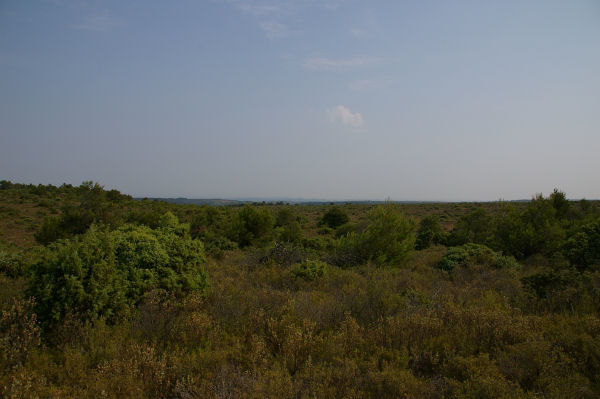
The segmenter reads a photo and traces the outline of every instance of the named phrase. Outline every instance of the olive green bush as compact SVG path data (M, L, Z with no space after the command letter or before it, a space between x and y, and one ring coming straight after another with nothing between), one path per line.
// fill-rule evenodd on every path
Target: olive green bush
M301 263L290 266L290 275L294 278L301 278L305 280L310 281L315 280L326 275L327 273L327 264L324 262L316 260L308 260Z
M512 256L504 256L500 253L494 251L485 245L469 243L459 247L453 247L449 248L444 256L434 267L442 270L451 271L459 266L466 266L471 263L485 265L497 269L502 269L517 268L520 266Z

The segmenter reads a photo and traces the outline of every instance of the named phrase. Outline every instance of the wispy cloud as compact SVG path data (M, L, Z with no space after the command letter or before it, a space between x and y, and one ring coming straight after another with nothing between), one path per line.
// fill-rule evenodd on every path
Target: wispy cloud
M357 38L361 38L366 36L367 34L367 30L360 28L353 28L350 30L350 34L354 37Z
M328 109L327 112L331 123L341 123L344 125L355 127L359 127L364 124L364 120L361 114L357 112L355 113L351 112L349 109L342 105L339 105L331 109Z
M247 13L257 16L263 16L275 13L280 11L280 6L273 4L269 4L259 3L251 1L237 0L239 1L234 1L235 6L239 9Z
M238 10L255 18L258 25L269 39L280 38L289 35L290 31L288 27L294 16L299 12L308 8L335 10L348 0L212 0L214 1L229 4ZM302 30L295 26L291 32L297 32Z
M364 79L360 80L356 80L349 83L348 86L351 90L358 91L366 91L376 89L382 87L383 83L381 81L369 79Z
M122 26L124 25L123 21L110 15L109 11L104 11L100 12L95 12L91 14L84 17L82 21L78 24L71 26L76 29L93 31L104 32L108 31L115 27Z
M376 79L361 79L352 81L348 83L349 90L358 91L366 91L384 88L394 86L401 82L397 79L389 78L378 78Z
M355 57L340 59L325 57L311 57L305 60L303 65L306 69L313 70L334 70L347 69L366 66L376 64L380 61L378 58L358 56L360 57Z
M287 36L288 32L287 26L283 24L276 21L266 21L259 24L261 28L269 39L274 39L281 38Z

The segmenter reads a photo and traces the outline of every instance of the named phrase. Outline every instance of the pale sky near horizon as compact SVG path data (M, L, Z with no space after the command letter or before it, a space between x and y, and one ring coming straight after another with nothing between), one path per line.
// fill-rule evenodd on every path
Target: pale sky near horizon
M411 1L309 0L213 0L133 1L0 0L0 178L23 183L78 184L87 179L135 196L207 198L278 197L333 199L459 200L523 199L559 188L570 198L600 198L600 0Z

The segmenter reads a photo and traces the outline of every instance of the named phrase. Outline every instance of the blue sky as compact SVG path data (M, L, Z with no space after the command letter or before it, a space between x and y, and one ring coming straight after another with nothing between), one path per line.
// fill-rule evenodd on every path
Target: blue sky
M77 184L87 179L135 196L240 197L296 197L329 199L484 200L528 198L539 191L548 194L556 186L573 198L600 198L600 1L454 1L262 0L134 1L0 0L0 178L27 183Z

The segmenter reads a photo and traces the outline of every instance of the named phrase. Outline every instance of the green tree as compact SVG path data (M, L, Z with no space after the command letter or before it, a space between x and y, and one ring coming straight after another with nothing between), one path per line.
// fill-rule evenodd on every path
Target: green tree
M104 319L112 323L123 318L147 291L161 289L177 294L191 291L204 292L208 285L206 273L202 266L205 261L202 242L178 234L171 224L154 230L144 226L126 225L114 231L92 227L87 233L69 240L59 241L46 247L39 259L31 267L31 277L29 281L28 294L36 298L36 311L44 326L48 327L64 319L68 313L85 320ZM173 219L167 214L166 219Z
M419 250L427 248L434 244L439 244L444 243L445 239L445 234L439 222L439 219L435 216L431 215L427 216L420 221L419 226L417 232L416 245L416 249L420 249Z
M564 249L564 254L570 261L572 265L576 266L579 270L583 270L600 266L600 221L596 221L585 225L577 232L567 239Z
M479 208L460 217L450 234L448 240L451 246L462 245L471 242L471 243L486 244L491 238L493 231L493 221L490 215L483 208Z
M229 239L235 242L241 247L264 242L271 232L273 225L273 217L267 208L257 208L247 205L235 215L227 233Z
M334 229L348 222L349 218L348 216L340 207L334 206L327 211L320 220L319 225L325 225L333 229Z
M414 221L397 212L389 205L375 207L369 212L368 217L369 222L366 228L360 233L350 233L338 239L337 252L337 263L345 266L367 261L371 261L378 265L396 265L407 258L415 243L415 225Z

